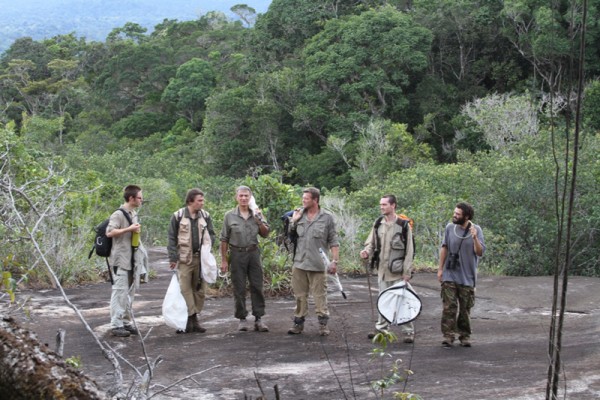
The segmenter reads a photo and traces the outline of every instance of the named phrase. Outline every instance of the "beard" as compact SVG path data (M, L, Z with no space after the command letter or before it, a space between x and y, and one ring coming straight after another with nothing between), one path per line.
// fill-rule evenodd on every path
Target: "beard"
M463 216L464 217L457 218L453 217L452 221L453 223L458 225L462 225L466 222L466 218Z

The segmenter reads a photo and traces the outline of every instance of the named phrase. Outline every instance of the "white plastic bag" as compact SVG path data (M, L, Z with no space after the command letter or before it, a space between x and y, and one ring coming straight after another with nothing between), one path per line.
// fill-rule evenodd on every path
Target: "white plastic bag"
M188 317L187 306L184 298L181 292L177 273L174 273L164 299L162 307L162 314L167 326L180 330L185 331Z
M211 248L210 244L203 244L201 250L201 267L202 279L210 284L215 283L218 273L217 265L216 260L214 256L211 252Z

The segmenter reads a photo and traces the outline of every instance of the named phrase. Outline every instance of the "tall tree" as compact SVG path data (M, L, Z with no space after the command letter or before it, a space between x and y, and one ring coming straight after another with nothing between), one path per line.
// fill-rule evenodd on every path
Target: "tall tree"
M327 22L323 31L310 39L303 54L305 77L305 88L302 93L303 98L294 111L296 126L309 130L325 142L328 135L334 133L339 136L351 138L356 135L354 128L355 123L365 124L372 117L384 117L398 122L408 103L407 89L420 80L427 68L427 56L431 42L431 33L414 22L411 16L388 6L343 19L331 20Z
M164 102L173 104L177 110L177 114L187 119L193 128L200 129L205 109L205 101L212 91L215 86L215 72L209 62L195 58L179 66L175 77L171 79L164 91L161 100Z

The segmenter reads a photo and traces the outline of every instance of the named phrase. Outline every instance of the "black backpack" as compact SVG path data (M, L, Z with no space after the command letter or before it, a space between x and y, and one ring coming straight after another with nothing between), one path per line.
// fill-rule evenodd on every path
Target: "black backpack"
M97 256L104 257L109 257L111 252L112 246L112 238L106 237L106 230L108 226L110 218L109 217L94 228L94 230L96 233L93 246L88 255L89 260L94 252L95 252ZM130 216L128 212L121 208L119 208L131 226L133 223ZM110 267L108 263L108 259L106 259L107 264L110 276L111 283L113 282L112 273L111 275Z
M289 253L290 249L289 246L293 246L293 256L292 260L295 258L296 248L298 237L297 231L290 229L290 221L293 214L295 210L292 210L285 213L280 217L283 223L283 242L286 249Z

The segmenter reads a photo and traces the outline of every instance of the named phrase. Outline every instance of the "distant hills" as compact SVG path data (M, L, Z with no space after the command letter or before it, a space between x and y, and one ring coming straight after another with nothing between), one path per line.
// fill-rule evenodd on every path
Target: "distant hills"
M176 19L180 21L196 19L210 11L220 11L232 18L236 16L229 11L232 6L238 4L247 4L259 13L265 13L272 0L105 0L0 0L0 52L4 52L19 37L31 37L36 40L53 37L60 34L75 32L78 37L83 37L91 41L104 41L112 29L123 26L127 22L137 23L147 28L149 33L153 31L154 26L166 19Z

